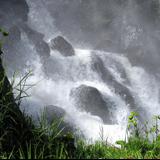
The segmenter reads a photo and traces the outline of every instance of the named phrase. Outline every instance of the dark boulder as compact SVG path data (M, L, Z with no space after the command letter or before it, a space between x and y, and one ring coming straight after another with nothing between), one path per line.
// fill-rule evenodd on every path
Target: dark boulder
M71 98L72 96L75 102L78 107L79 108L85 111L89 112L93 115L99 116L105 123L112 123L111 118L112 117L110 111L109 112L109 107L111 107L111 104L107 103L104 99L101 93L95 88L89 86L83 85L79 86L79 87L72 90L70 96L71 94Z
M65 115L66 117L66 111L62 108L56 106L50 105L45 107L45 112L47 120L49 124L54 123L58 123L58 129L61 130L62 130L62 134L73 133L75 133L73 132L77 130L76 129L75 125L67 120L66 121Z
M90 58L92 58L91 69L97 73L100 77L102 80L107 82L110 81L110 82L113 81L114 78L111 74L105 67L103 62L101 58L96 55L95 55Z
M48 121L51 122L54 120L56 120L64 118L65 114L66 114L65 110L59 107L51 105L45 107L46 116Z
M68 56L73 56L75 53L74 49L70 43L65 39L61 36L59 36L51 40L50 44L52 49L55 50L59 51L62 55L67 57Z

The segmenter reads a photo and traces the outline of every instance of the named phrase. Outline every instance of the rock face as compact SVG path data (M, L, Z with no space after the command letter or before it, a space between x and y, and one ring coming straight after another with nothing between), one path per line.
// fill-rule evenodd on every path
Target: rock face
M71 96L75 101L75 102L78 107L79 108L85 111L89 112L93 115L99 116L105 123L111 123L111 113L109 111L109 106L105 100L104 99L100 92L95 88L89 86L83 85L82 85L77 88L73 89L71 92Z
M47 119L49 124L53 123L52 122L56 123L55 122L59 123L60 120L59 128L57 129L62 130L62 134L70 133L74 133L74 132L76 129L76 127L65 119L66 113L67 112L63 109L59 107L51 105L47 106L46 106L45 110L46 116Z
M0 82L2 82L0 85L0 113L3 115L1 121L2 125L0 125L0 137L4 136L3 137L4 141L1 142L1 146L0 149L4 149L6 151L11 151L13 146L17 146L17 147L21 144L26 143L27 140L32 137L31 127L26 120L23 114L20 110L18 105L16 103L14 96L12 92L12 88L8 79L5 73L5 71L3 67L1 57L0 58ZM18 136L18 140L17 138Z
M61 36L59 36L51 40L50 44L52 49L55 50L59 51L62 55L66 57L68 56L72 56L76 53L75 52L71 44L65 39Z

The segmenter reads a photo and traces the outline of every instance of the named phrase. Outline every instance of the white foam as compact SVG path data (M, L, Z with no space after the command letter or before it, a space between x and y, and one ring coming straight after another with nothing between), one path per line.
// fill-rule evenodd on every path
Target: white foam
M61 74L62 79L52 79L52 77L49 78L45 76L41 69L41 64L39 60L35 61L34 66L35 70L33 76L29 78L28 83L33 84L37 83L35 87L30 90L31 97L24 102L29 106L29 110L34 114L42 108L47 105L55 105L61 107L67 111L68 117L71 117L71 121L75 123L80 129L88 140L92 140L94 142L101 139L101 132L103 127L103 138L107 140L107 142L114 144L118 140L123 140L126 135L127 117L129 113L129 109L122 98L114 93L107 84L102 82L99 77L97 77L96 73L91 71L89 66L91 58L90 60L91 50L82 50L78 49L75 56L70 57L66 58L61 56L51 55L61 64L62 70L59 74ZM130 63L127 58L123 56L110 53L95 52L105 60L107 57L108 61L110 57L112 59L119 62L125 71L132 85L127 86L136 97L143 106L144 107L151 105L151 103L155 110L159 103L158 100L158 93L156 86L156 80L152 77L147 74L143 69L137 67L133 67ZM114 118L118 120L118 124L114 125L109 125L103 124L102 120L98 116L94 116L89 113L80 111L72 102L70 95L70 91L74 88L81 85L83 84L97 88L104 97L108 96L112 102L113 101L115 105L113 111ZM81 78L74 72L80 72L87 73ZM75 79L65 79L64 75L69 73L70 77L75 77ZM82 72L81 70L82 69L80 64L87 65L89 67L84 67ZM119 74L117 73L113 73L113 77ZM65 74L63 72L64 67L66 67L65 70ZM115 69L114 72L119 71Z

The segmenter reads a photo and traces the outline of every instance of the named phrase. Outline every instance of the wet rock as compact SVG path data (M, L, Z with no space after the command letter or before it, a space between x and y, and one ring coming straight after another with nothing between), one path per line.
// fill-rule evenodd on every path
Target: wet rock
M68 56L72 56L76 53L75 52L71 44L65 39L61 36L59 36L51 40L50 45L53 50L55 50L59 51L62 55L67 57Z
M92 56L92 58L91 69L97 73L101 78L103 80L108 82L109 80L110 82L113 81L114 78L111 74L105 67L102 60L101 59L101 58L95 55L96 56Z
M111 120L111 114L109 110L110 105L108 105L106 101L104 99L102 95L96 88L84 85L82 85L76 88L71 91L71 98L72 96L75 102L78 107L79 108L85 111L89 112L93 115L99 116L106 124L113 122Z
M43 60L43 58L48 58L50 55L50 49L48 44L43 40L44 36L44 35L36 31L31 29L28 25L25 24L21 25L21 26L23 30L27 35L29 40L33 43L37 52Z
M136 107L135 101L134 98L131 93L129 89L121 83L117 81L108 69L104 66L103 62L100 57L96 56L94 58L93 56L93 61L91 67L101 78L104 82L105 84L106 82L108 86L117 94L123 98L121 99L124 99L126 103L130 108L131 109L135 109Z
M46 106L45 109L46 114L47 118L48 121L51 122L54 120L65 118L64 117L66 113L65 110L59 107L51 105L48 106Z
M62 130L62 134L73 133L76 131L76 128L74 124L70 122L65 118L66 116L66 111L63 109L59 107L51 105L45 107L45 112L47 120L49 124L53 123L57 123L59 124L58 129L61 130Z

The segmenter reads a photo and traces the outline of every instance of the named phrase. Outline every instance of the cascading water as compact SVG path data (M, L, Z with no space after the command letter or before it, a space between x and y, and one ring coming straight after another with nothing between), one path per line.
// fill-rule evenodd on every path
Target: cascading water
M137 103L137 110L140 110L143 117L143 112L147 112L149 110L153 111L147 116L151 116L153 114L159 114L159 91L157 87L158 83L154 77L152 77L145 72L145 70L139 67L133 67L127 58L121 55L99 51L94 52L96 55L90 50L86 50L76 49L76 55L71 57L63 57L57 53L53 53L51 57L55 66L49 65L54 68L52 68L52 73L49 74L49 77L46 77L42 70L42 65L39 61L35 61L35 65L34 76L30 78L28 83L33 84L37 82L36 86L31 89L31 97L27 101L27 106L31 106L27 110L33 114L40 110L45 106L49 105L53 105L62 107L67 113L66 118L69 117L68 120L73 122L78 127L88 140L100 140L103 128L103 138L107 139L108 142L113 143L117 140L124 139L126 135L127 120L130 110L127 103L123 100L121 96L116 94L110 87L110 86L103 82L96 72L91 69L92 57L97 55L105 60L109 61L111 63L106 63L106 66L111 72L116 81L118 81L123 85L129 89ZM100 117L93 115L88 112L84 111L77 107L72 98L70 94L72 89L77 87L81 85L84 85L93 87L97 89L103 96L115 104L108 109L113 113L112 120L116 120L116 124L105 124ZM122 73L120 72L120 68L122 68L126 74L126 80L122 77ZM129 84L125 83L127 78L128 83Z
M76 0L71 3L68 0L62 1L26 0L29 8L28 20L24 22L17 21L18 27L20 33L20 42L10 50L20 53L14 63L19 64L22 58L23 71L29 68L33 69L33 76L28 79L28 84L36 84L29 92L31 97L23 101L23 106L28 113L36 116L44 106L54 105L64 109L66 111L65 120L78 128L83 134L87 140L98 140L103 137L109 142L114 144L118 140L124 139L126 135L127 118L132 110L139 112L140 116L143 121L148 120L154 115L160 114L159 104L159 72L151 73L147 70L151 68L148 63L149 53L146 57L136 48L139 44L147 54L150 48L154 48L153 64L156 64L158 60L158 54L152 43L149 49L143 45L154 37L145 38L143 33L147 34L147 29L140 25L135 25L140 21L137 17L139 9L137 3L132 1L124 2L120 6L118 1L108 1L112 9L108 8L107 13L110 18L115 17L112 24L109 20L104 19L105 14L99 10L94 11L98 5L103 10L103 5L97 3L98 0L90 0L86 5L86 1ZM51 49L50 54L46 54L48 42L59 34L65 36L71 34L71 38L75 51L75 55L69 56L63 56L57 51ZM147 61L143 65L132 64L133 56L137 61L141 58ZM91 17L90 24L95 24L91 27L84 23L93 11L95 16ZM89 36L90 42L86 43L93 47L84 47L90 49L82 49ZM87 12L85 18L83 12L78 10L80 5ZM97 43L101 42L101 38L105 45L96 47ZM74 23L75 19L79 19L84 25L78 23ZM84 42L80 42L76 44L78 38L82 40L84 38ZM131 7L133 4L135 8L127 14ZM53 8L54 12L51 12L54 5L62 10ZM61 19L64 15L63 10L66 10L66 17ZM118 53L108 52L111 50L120 52ZM11 65L10 70L14 64L6 62ZM73 9L69 12L66 8ZM112 13L116 9L117 13ZM56 15L59 19L54 19ZM41 50L43 45L45 50ZM135 50L135 55L131 54ZM113 38L114 43L110 42ZM121 46L116 48L114 45ZM71 30L69 28L67 24L72 28ZM31 33L35 33L34 37ZM121 54L123 50L125 54ZM116 14L121 15L116 17ZM118 25L121 21L121 26ZM105 30L105 27L110 28ZM99 27L99 32L96 31ZM70 33L73 28L73 33ZM133 45L137 46L134 49ZM106 46L110 48L105 49ZM85 32L87 36L85 38ZM74 35L76 40L74 41Z

